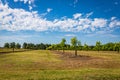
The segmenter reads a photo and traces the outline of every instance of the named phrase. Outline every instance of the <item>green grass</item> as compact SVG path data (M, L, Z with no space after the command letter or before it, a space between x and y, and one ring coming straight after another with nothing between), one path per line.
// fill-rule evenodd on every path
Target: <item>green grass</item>
M0 48L0 53L12 53L13 51L13 49L11 48ZM28 51L28 49L14 49L14 52L17 52Z
M83 64L85 66L78 67L76 68L74 64L73 67L69 68L68 68L67 64L70 60L73 61L78 61L80 60L63 59L62 60L61 55L53 53L53 52L45 50L34 50L32 51L18 52L5 54L1 54L0 57L0 80L120 80L120 54L118 54L111 52L100 52L98 53L94 51L88 52L90 51L83 51L77 52L81 55L88 55L92 57L105 58L105 62L107 59L108 64L111 64L110 67L111 68L101 67L93 67L97 65L93 64L89 65ZM111 66L113 64L117 62L119 64L113 67ZM104 65L104 64L100 64L100 66ZM71 50L70 52L74 54ZM90 61L85 61L88 62ZM106 61L105 63L106 66ZM77 63L76 64L77 66Z

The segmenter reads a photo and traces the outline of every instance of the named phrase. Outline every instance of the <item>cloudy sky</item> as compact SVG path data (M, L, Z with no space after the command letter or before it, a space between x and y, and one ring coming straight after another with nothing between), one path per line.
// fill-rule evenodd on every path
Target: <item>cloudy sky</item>
M70 44L70 38L74 36L76 36L82 43L82 44L86 43L90 45L94 45L96 41L100 41L103 43L112 42L116 42L120 41L120 0L0 0L0 47L1 45L2 47L5 42L14 42L12 41L18 42L22 44L24 42L41 43L41 42L46 43L59 43L62 38L66 38L68 44L69 42Z

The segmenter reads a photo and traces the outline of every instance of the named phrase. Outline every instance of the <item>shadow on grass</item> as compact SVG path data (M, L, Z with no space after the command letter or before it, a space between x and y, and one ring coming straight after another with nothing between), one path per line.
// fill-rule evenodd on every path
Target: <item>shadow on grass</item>
M54 51L56 50L52 51L53 52L56 54L60 54L62 58L68 58L74 60L89 60L93 59L93 57L86 55L79 55L79 54L76 56L74 56L76 55L70 52L66 52L64 53L60 51Z
M22 50L18 51L13 51L15 52L11 51L4 51L0 52L0 55L5 54L14 53L21 52L30 51L32 50Z

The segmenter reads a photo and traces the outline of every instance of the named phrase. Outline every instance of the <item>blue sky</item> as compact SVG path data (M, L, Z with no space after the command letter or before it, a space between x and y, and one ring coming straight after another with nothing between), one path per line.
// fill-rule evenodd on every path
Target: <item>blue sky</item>
M22 44L24 42L41 43L41 42L46 43L59 43L62 38L66 38L68 44L69 42L70 44L70 39L75 36L82 42L82 44L86 43L90 45L94 45L96 41L101 41L102 43L113 42L119 42L120 40L120 0L0 0L0 47L1 45L2 47L5 42L18 42Z

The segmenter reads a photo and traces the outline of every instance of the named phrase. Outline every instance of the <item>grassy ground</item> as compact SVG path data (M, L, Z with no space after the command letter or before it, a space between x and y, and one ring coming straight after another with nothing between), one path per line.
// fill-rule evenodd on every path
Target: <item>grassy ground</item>
M68 51L64 54L63 54L60 52L55 51L39 50L32 50L34 51L17 52L5 54L0 54L0 80L120 80L120 54L118 54L115 52L98 52L100 53L93 51L79 51L78 54L79 54L78 57L74 57L74 52L72 51Z
M13 51L13 49L11 48L0 48L0 54L5 53L12 53ZM14 52L19 52L28 51L28 49L14 49Z

